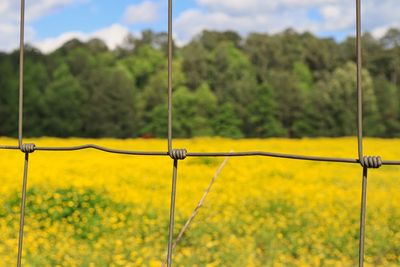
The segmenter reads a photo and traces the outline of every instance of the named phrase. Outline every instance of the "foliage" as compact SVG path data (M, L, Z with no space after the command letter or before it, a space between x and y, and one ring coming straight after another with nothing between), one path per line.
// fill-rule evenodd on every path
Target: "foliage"
M320 123L317 129L322 135L329 135L330 131L336 135L353 135L357 132L353 124L356 122L357 106L357 100L356 83L356 79L353 74L356 70L355 64L349 61L345 66L337 69L323 81L319 82L315 96L315 105L321 107L317 109L324 112L315 113L316 120ZM378 135L382 133L383 129L377 109L376 99L374 93L372 80L368 72L364 71L362 74L363 78L363 109L365 132L370 135Z
M179 137L188 137L217 135L229 137L269 137L346 136L355 134L354 120L356 115L355 94L355 38L350 37L339 43L329 38L319 38L308 32L299 33L289 29L273 35L253 33L244 38L232 31L223 32L205 31L182 47L174 46L173 82L174 100L174 136ZM52 53L47 55L30 46L26 46L24 115L25 135L30 136L136 137L141 136L165 137L167 90L167 34L144 31L141 37L127 36L125 43L111 52L101 40L95 39L84 42L72 39ZM393 137L399 136L400 122L400 30L390 28L380 40L367 33L363 34L365 134L372 136ZM8 54L0 53L0 136L15 136L18 101L18 50Z

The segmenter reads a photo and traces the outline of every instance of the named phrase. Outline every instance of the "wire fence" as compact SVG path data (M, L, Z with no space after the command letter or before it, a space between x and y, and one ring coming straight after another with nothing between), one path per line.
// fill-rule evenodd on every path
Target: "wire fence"
M23 247L24 225L29 158L30 154L36 151L74 151L88 149L94 149L109 153L142 156L166 156L171 157L173 165L169 228L168 238L167 261L167 267L172 266L172 255L174 243L174 230L175 204L178 167L178 162L188 157L234 157L261 156L283 158L300 160L360 164L362 171L362 181L359 238L359 267L364 266L364 250L367 186L368 168L379 168L383 165L400 165L400 160L382 160L380 156L365 156L363 153L363 95L361 70L362 72L361 6L361 0L356 0L356 45L357 67L357 123L358 159L331 157L311 156L260 151L228 152L189 152L185 149L177 149L173 148L173 141L172 124L173 120L172 105L172 97L173 93L172 82L173 43L172 32L173 0L168 0L168 147L166 151L142 151L114 149L93 144L86 144L78 146L58 147L36 146L32 143L23 143L23 129L24 57L25 0L21 0L20 19L19 95L18 122L18 146L8 146L0 145L0 149L19 150L24 154L24 166L21 199L20 218L18 245L17 267L21 266Z

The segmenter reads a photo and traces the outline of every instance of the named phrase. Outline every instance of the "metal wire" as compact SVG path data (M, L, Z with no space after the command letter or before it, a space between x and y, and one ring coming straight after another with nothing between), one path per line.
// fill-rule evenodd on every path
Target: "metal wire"
M186 149L173 149L172 143L173 139L172 134L172 93L173 86L172 79L173 47L172 28L173 0L168 0L168 127L168 151L147 151L125 150L110 148L94 144L86 144L75 146L57 146L53 147L45 146L35 146L35 144L23 144L23 112L24 78L24 41L25 7L25 0L21 0L20 39L19 80L18 136L18 146L0 145L0 150L19 150L23 152L25 157L22 190L18 247L17 267L21 266L23 247L24 222L29 159L29 154L35 151L77 151L89 149L93 149L109 153L139 156L168 156L172 158L173 162L172 184L169 229L167 264L168 267L172 266L172 254L175 206L176 190L178 167L178 161L190 157L236 157L259 156L282 158L296 160L360 164L363 168L360 220L359 259L359 266L362 267L364 262L365 219L366 215L367 185L367 180L368 168L378 168L384 165L400 165L400 160L383 160L378 156L363 156L363 105L362 101L363 97L362 86L362 49L361 26L361 0L356 0L356 44L357 66L357 127L358 159L347 158L314 156L282 153L259 151L227 152L187 152Z
M363 157L363 106L362 75L362 51L361 28L361 0L356 0L356 44L357 78L357 128L358 150L358 158L361 160Z
M365 235L365 231L366 211L367 189L367 182L368 168L364 167L363 169L362 186L361 201L360 222L360 229L359 250L359 266L362 267L364 266L364 251Z
M23 242L24 230L25 209L26 201L27 178L28 170L29 153L26 153L25 155L24 168L23 179L22 188L21 199L20 220L19 232L18 245L17 266L17 267L21 267L22 255Z
M171 153L172 149L172 85L173 87L172 80L172 70L173 52L172 21L172 15L173 11L172 0L168 0L168 152Z
M19 66L19 99L18 122L18 143L19 147L21 147L23 143L23 105L24 83L24 40L25 32L24 34L25 20L25 0L21 0L20 5L21 3L20 12L20 42L19 61L20 59Z
M366 201L366 196L367 176L369 164L370 163L371 167L377 168L380 167L380 156L378 161L376 158L375 160L370 157L365 158L363 154L363 101L362 78L362 43L361 34L362 36L361 27L361 0L356 0L356 43L357 87L357 130L358 152L358 157L362 167L363 167L362 186L362 191L360 223L359 251L359 267L364 267L364 251L365 229Z
M19 76L19 96L18 131L18 144L19 148L23 148L23 104L24 82L24 37L25 15L25 0L21 0L20 15L20 53ZM26 196L27 182L29 157L29 153L25 153L24 167L22 189L21 197L20 220L19 232L18 243L17 267L21 267L22 259L24 230L25 214Z
M306 155L282 153L263 151L239 151L237 152L187 152L185 157L251 157L256 156L281 158L295 160L316 161L323 162L340 163L361 164L362 160L352 158L332 157ZM39 146L35 147L35 151L40 151L63 152L84 150L91 149L99 150L105 152L119 154L138 156L172 156L168 151L146 151L124 150L110 148L93 144L83 144L85 145L60 147L41 147ZM381 160L382 165L400 165L400 160ZM20 150L19 146L10 146L2 145L0 149L9 150Z
M170 267L172 266L172 262L173 244L174 224L175 212L175 208L176 190L177 176L178 160L174 158L173 165L172 186L171 192L170 213L169 234L168 243L167 262L167 266Z

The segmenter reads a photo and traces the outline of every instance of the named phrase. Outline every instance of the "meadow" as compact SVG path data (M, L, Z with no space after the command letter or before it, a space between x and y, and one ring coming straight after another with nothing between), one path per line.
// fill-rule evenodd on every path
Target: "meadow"
M362 171L360 165L299 161L262 157L231 158L219 176L199 213L175 250L174 259L176 266L356 266L358 258L359 213ZM93 150L75 152L54 152L36 151L30 156L26 222L23 259L24 266L160 266L166 254L169 214L172 162L168 157L143 157L108 154ZM366 238L366 266L400 266L400 167L384 166L380 169L369 171ZM213 138L174 140L174 148L184 147L191 151L229 151L260 150L326 156L357 158L355 138L327 138L292 140L286 139L236 140ZM17 240L23 160L22 152L0 150L0 266L14 266L16 261ZM176 208L176 233L180 229L192 212L224 158L189 158L179 162ZM94 140L41 138L32 140L37 145L73 145L85 143L95 143L115 148L142 150L167 150L166 140L148 139L121 140L109 139ZM384 159L400 159L400 139L365 139L365 154L380 155ZM16 139L0 138L0 144L15 145Z

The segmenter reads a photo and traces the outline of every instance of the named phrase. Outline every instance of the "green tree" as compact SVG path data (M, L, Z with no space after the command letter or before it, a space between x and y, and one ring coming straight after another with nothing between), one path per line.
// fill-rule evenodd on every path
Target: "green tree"
M182 55L183 53L183 71L185 75L189 79L186 79L187 83L187 87L192 90L194 90L199 87L202 83L207 81L208 64L208 60L209 54L202 44L196 40L193 41L183 48Z
M312 72L314 77L321 77L321 71L332 71L338 66L339 66L345 62L340 58L340 48L333 38L318 38L310 33L306 32L300 36L304 53L304 62L309 68Z
M88 76L90 73L91 69L93 69L97 64L96 60L96 56L92 55L93 54L88 53L87 49L83 48L79 48L71 51L65 56L67 57L63 57L58 64L59 65L64 63L62 62L66 62L68 64L71 74L76 77L83 81L85 81Z
M241 132L240 127L241 122L236 113L234 107L231 103L226 103L218 107L217 113L213 121L213 125L214 131L217 136L235 138L239 138L243 137L243 133Z
M174 109L174 119L173 123L174 129L174 136L179 137L208 136L213 135L212 120L213 116L215 116L216 106L216 98L206 84L204 84L194 92L189 91L186 87L181 87L176 90L173 101Z
M256 96L255 92L257 87L256 76L248 59L244 53L238 49L232 44L232 43L222 42L213 52L211 62L213 63L209 65L209 84L216 96L220 105L227 103L231 104L241 123L240 127L244 134L249 134L252 130L249 110L247 107L250 103L254 103Z
M5 55L7 54L0 53L0 76L3 78L0 78L0 136L17 136L18 104L18 81L17 70L16 66L14 66L10 56Z
M399 86L400 84L400 30L398 29L389 29L382 39L380 40L387 49L386 53L387 55L387 67L389 71L389 77L391 82L397 86Z
M248 37L244 46L244 50L252 65L254 67L257 81L260 84L267 82L267 76L269 72L272 67L272 61L273 57L270 55L276 51L270 41L272 39L268 35L264 34L252 33Z
M258 137L279 136L296 137L326 135L331 136L351 135L355 133L355 38L351 37L339 43L330 38L321 38L307 32L301 33L289 29L276 34L265 34L253 33L243 40L237 32L205 31L183 47L174 47L173 80L174 102L174 134L179 137L211 135ZM157 33L147 30L139 37L127 36L125 44L115 50L109 50L102 40L94 39L84 42L73 39L47 56L28 44L25 48L25 59L24 136L54 135L58 136L75 135L94 137L126 137L144 135L166 137L167 71L167 36L165 32ZM364 33L362 37L363 42L364 94L366 103L364 111L365 133L387 137L398 136L400 115L398 104L400 100L400 29L390 29L382 38L376 39L372 34ZM17 50L9 54L0 53L0 135L15 135L17 131L18 87L18 70L19 54Z
M342 67L338 68L324 81L322 81L318 84L314 99L316 110L314 119L318 124L318 134L326 136L344 136L355 135L356 131L357 98L356 83L356 67L354 63L348 62ZM380 134L384 131L383 126L380 122L380 118L373 89L373 83L368 71L363 71L362 75L363 79L363 94L364 134L375 136Z
M270 86L274 88L275 94L275 100L277 104L278 113L278 120L283 126L286 130L288 137L300 137L302 129L298 123L301 123L303 118L306 104L306 94L299 87L298 78L290 71L271 71L270 76L269 74Z
M54 70L52 77L52 81L46 88L44 94L44 112L42 120L43 120L43 133L50 136L68 137L69 136L79 136L82 134L83 122L83 116L87 99L87 92L83 89L79 83L71 74L66 63Z
M390 137L399 136L400 132L400 111L399 107L400 97L399 93L396 87L386 79L384 75L381 75L374 80L374 90L376 97L377 104L379 112L382 118L382 122L385 128L385 136Z
M93 137L117 137L124 138L134 136L138 134L138 130L135 131L135 102L135 92L134 81L127 70L120 66L118 67L100 67L93 70L92 79L92 87L90 91L88 102L86 107L84 129L85 135Z
M267 84L262 84L264 85L259 86L256 94L258 97L251 109L251 121L253 125L253 131L251 136L256 137L271 137L286 136L287 134L286 130L278 119L278 106L275 100L274 90Z
M215 117L217 110L217 98L206 83L203 83L194 93L194 97L196 101L196 112L197 116L195 118L195 127L193 131L193 136L213 136L214 132L212 124L213 118Z
M168 82L166 64L164 64L161 69L160 67L157 72L150 76L149 80L145 87L142 91L138 93L137 106L137 114L139 119L139 123L138 125L140 134L145 135L154 135L155 133L147 131L150 129L154 129L158 127L148 126L157 122L160 120L157 118L155 118L153 110L156 109L160 112L161 108L159 108L167 103ZM185 82L185 78L182 71L182 63L178 58L173 64L173 91L177 88L184 86Z
M315 112L314 107L311 102L312 96L314 93L314 81L313 76L310 70L307 65L302 62L296 62L293 66L293 74L295 81L295 87L294 91L298 94L298 104L297 117L296 117L292 127L292 136L294 137L313 136L315 131L313 122L310 115Z
M196 111L196 100L194 94L184 87L180 87L175 91L173 99L173 112L174 118L173 122L174 136L177 137L192 137L194 133L193 131L195 127L196 120L194 118L197 116Z
M162 138L166 138L167 136L168 125L167 122L167 118L168 110L167 105L166 103L154 107L152 110L148 111L146 115L147 123L144 124L140 130L141 135L145 136Z
M45 89L48 85L50 80L45 64L46 64L45 56L35 49L34 48L26 47L26 58L24 64L24 134L27 136L39 136L43 134L44 100L43 96Z
M152 75L156 73L165 66L165 58L162 52L148 45L141 45L132 53L122 58L120 64L123 64L130 72L135 79L136 87L140 89L145 87L148 83Z
M235 32L231 31L227 31L221 32L204 30L202 33L198 39L199 39L199 41L205 49L209 51L213 51L218 46L222 43L230 43L235 47L239 47L241 42L241 38L239 34Z

